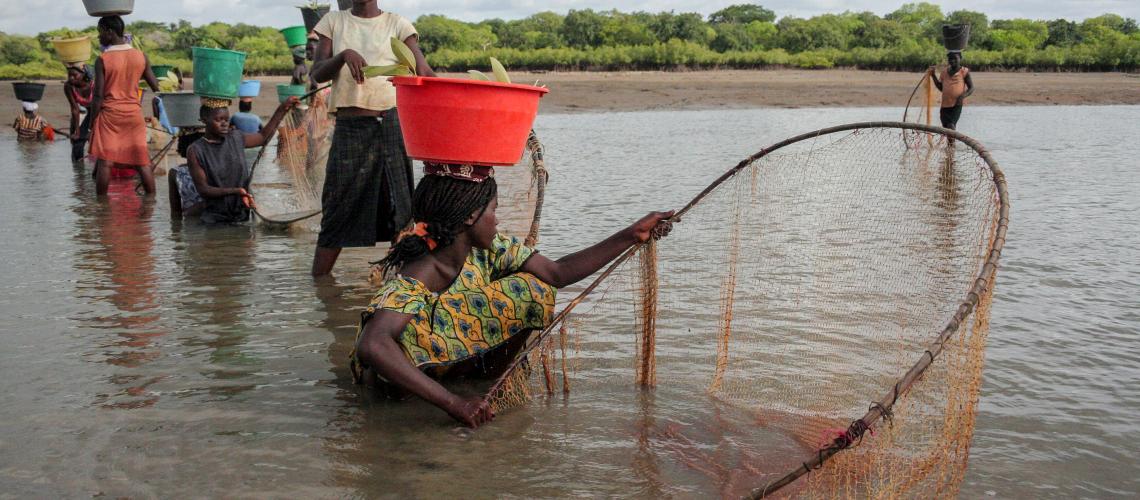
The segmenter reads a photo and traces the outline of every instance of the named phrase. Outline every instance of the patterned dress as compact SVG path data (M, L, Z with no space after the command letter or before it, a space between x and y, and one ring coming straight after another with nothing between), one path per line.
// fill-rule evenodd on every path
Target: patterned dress
M366 323L381 309L412 315L411 319L397 341L412 364L430 373L439 373L441 368L484 355L520 333L545 327L552 320L556 290L531 274L518 271L535 251L522 244L519 239L500 234L496 236L491 249L473 249L455 282L446 291L434 294L416 279L400 276L385 283L363 314L357 337L358 343ZM354 375L359 382L362 377L362 364L353 349L350 360Z
M45 120L41 116L37 115L30 119L25 116L18 116L14 122L13 127L16 131L18 140L23 142L30 141L37 141L42 139L43 132L47 125Z

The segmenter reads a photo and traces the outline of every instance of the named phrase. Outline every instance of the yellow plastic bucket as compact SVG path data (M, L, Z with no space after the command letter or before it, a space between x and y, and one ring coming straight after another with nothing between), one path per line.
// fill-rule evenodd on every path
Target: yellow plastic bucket
M80 37L68 39L52 39L51 41L61 61L65 63L71 63L86 62L90 60L92 49L89 35Z

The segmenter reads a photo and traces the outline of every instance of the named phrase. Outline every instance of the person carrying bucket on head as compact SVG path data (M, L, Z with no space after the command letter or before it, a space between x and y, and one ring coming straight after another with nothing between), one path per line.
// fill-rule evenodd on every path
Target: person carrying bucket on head
M309 79L309 68L306 62L306 45L299 45L291 48L294 67L291 78L291 85L304 85L308 83Z
M412 227L401 233L381 263L389 276L363 314L354 348L350 355L350 368L357 383L374 382L394 396L410 393L432 403L463 424L474 428L494 418L493 410L480 398L465 398L452 393L439 382L460 377L495 378L505 371L532 334L548 326L553 318L556 290L592 275L634 245L667 235L673 212L653 212L598 243L554 262L524 244L520 239L497 232L497 186L491 166L425 163L424 174L413 195Z
M315 61L316 50L319 43L319 36L314 33L309 32L305 46L305 60L311 62ZM308 69L306 69L306 77L309 82L311 88L316 88L316 83L310 78L308 78Z
M319 21L313 31L320 37L310 77L317 82L333 81L329 109L336 117L322 198L323 216L311 273L315 276L328 275L334 266L343 247L371 247L381 241L391 241L410 219L413 182L412 163L406 154L397 114L394 86L384 78L365 79L363 67L370 65L389 65L398 62L389 41L393 37L402 40L414 54L418 75L434 76L417 43L418 32L408 20L390 12L381 11L376 0L354 0L351 10L330 12Z
M231 119L231 125L241 131L247 134L252 134L260 132L262 128L261 118L252 112L253 106L253 99L259 94L260 88L260 82L256 80L246 80L240 85L238 94L239 98L238 108L239 112L232 115Z
M965 99L973 94L975 87L968 68L961 66L961 51L950 51L947 56L948 64L946 68L942 69L940 75L935 72L931 74L934 85L942 92L940 116L942 126L949 129L955 129L960 118Z
M23 111L16 119L13 126L17 133L17 140L21 142L46 141L50 141L54 139L54 132L47 122L42 116L38 115L38 104L34 102L22 101L22 107Z
M143 78L153 92L159 92L159 84L152 70L148 59L141 51L132 47L124 37L124 22L120 16L101 17L98 26L99 40L106 48L95 63L95 92L91 108L92 121L91 154L97 159L96 170L96 191L98 195L107 195L113 167L134 169L140 177L148 197L155 194L155 184L147 147L147 131L138 94L138 81Z
M961 66L962 52L967 46L971 28L969 24L959 24L955 25L943 25L943 43L948 51L947 57L948 65L940 73L932 67L930 73L933 83L942 93L940 116L942 126L949 129L956 129L957 123L960 118L964 102L974 91L974 85L968 69Z
M171 209L180 212L184 209L200 213L201 220L208 224L246 222L249 218L251 208L256 208L252 196L248 191L253 168L245 160L244 149L258 147L270 141L284 115L300 101L295 97L290 97L278 107L275 113L260 132L246 133L230 125L229 100L204 98L200 113L200 117L205 126L204 135L186 148L187 166L174 168ZM177 207L173 200L176 192L180 200ZM187 176L192 181L193 189L185 181Z
M67 71L68 78L64 86L64 92L70 106L70 139L72 147L71 160L75 162L82 160L85 155L86 146L89 139L91 126L91 115L88 111L93 99L95 90L93 71L84 63L68 64Z

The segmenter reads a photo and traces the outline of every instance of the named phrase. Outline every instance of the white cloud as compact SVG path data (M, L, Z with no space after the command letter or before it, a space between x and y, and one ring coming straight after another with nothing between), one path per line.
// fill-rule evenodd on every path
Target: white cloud
M749 0L555 0L395 0L381 2L381 7L413 19L424 14L434 13L468 21L476 21L495 17L507 19L521 18L539 11L550 10L563 13L571 9L667 11L710 13L731 4L745 3ZM297 7L301 0L135 0L136 11L126 19L171 22L183 19L199 24L215 21L282 27L300 24L301 18ZM965 9L982 11L992 18L1023 17L1037 19L1069 18L1079 20L1109 12L1140 19L1140 0L961 0L956 2L934 1L946 11ZM9 33L32 34L61 27L79 28L94 25L97 20L87 16L78 0L1 0L0 5L0 30ZM809 16L826 12L871 11L881 15L896 9L908 0L757 0L780 15Z

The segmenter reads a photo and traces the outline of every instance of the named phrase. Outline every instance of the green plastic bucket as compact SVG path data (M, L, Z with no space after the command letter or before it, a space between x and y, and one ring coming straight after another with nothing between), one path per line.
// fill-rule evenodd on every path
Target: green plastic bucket
M162 78L168 75L175 67L171 65L152 65L152 72L156 78Z
M285 102L289 97L294 96L299 97L304 96L307 92L305 85L277 84L277 91L279 99L279 102Z
M246 53L228 50L197 47L192 47L194 76L194 93L200 96L224 99L234 99L238 97L238 89L242 81L243 70Z
M307 31L304 26L294 26L286 28L280 30L284 37L287 45L290 47L301 46L306 45L307 41Z

